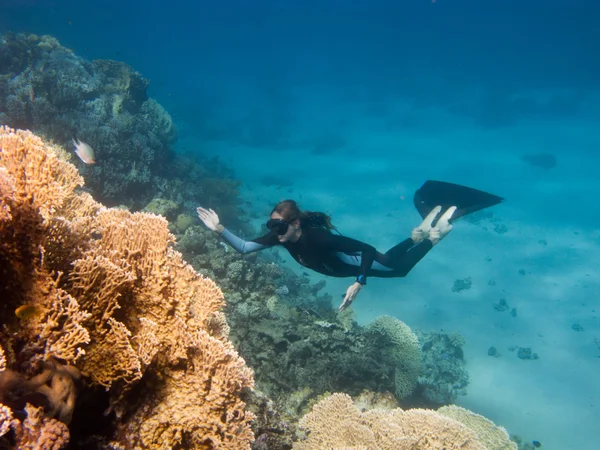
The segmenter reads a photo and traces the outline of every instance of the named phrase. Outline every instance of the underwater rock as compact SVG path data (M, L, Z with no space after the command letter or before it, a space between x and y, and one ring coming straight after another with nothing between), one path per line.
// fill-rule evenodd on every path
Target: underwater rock
M550 153L538 153L536 154L529 154L521 156L520 160L527 163L532 166L537 167L544 169L551 169L557 167L557 159L555 155Z
M509 309L509 307L505 298L501 298L496 304L494 304L493 308L497 311L501 312L505 311Z
M494 226L493 230L497 233L500 234L504 234L508 232L508 227L504 224L499 223L495 223Z
M463 279L459 279L455 280L452 288L452 292L456 292L458 293L464 290L469 290L472 286L472 279L470 276Z
M573 324L571 328L575 331L578 332L583 332L584 330L583 326L577 322Z
M535 353L533 352L531 348L519 347L518 350L517 355L519 359L528 360L535 360L539 359L539 356Z

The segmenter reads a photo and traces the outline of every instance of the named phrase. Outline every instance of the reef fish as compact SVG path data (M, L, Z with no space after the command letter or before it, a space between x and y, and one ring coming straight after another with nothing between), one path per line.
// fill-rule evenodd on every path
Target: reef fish
M73 143L75 147L75 152L80 159L86 164L96 164L95 154L93 148L89 144L73 139Z
M39 308L35 306L27 304L26 304L19 306L15 311L15 315L20 319L29 319L35 316L41 312Z

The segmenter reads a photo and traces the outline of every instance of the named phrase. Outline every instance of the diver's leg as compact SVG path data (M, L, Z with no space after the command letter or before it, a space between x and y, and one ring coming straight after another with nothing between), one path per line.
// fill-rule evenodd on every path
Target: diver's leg
M441 210L441 206L437 206L427 215L421 224L412 230L410 238L406 239L389 250L384 255L379 255L378 262L389 267L394 267L395 261L401 261L409 250L429 238L429 234L432 227L432 223Z
M410 238L403 241L384 254L377 257L377 261L385 266L392 268L397 275L401 277L406 276L419 261L442 239L451 231L452 226L449 222L457 207L450 207L439 219L434 227L430 225L440 211L441 207L436 207L426 218L421 225L413 230Z
M428 238L415 245L413 241L409 238L391 249L376 259L379 263L394 270L395 276L403 277L407 275L418 262L430 251L433 246L433 244Z

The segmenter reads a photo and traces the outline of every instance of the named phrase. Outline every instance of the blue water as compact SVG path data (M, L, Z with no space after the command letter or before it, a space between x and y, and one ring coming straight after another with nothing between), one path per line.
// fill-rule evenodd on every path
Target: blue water
M244 183L242 194L263 213L284 194L259 180L270 174L285 178L293 185L293 193L307 209L329 211L343 233L365 240L384 250L402 239L419 220L410 203L411 194L426 178L439 179L473 186L506 197L507 202L493 210L496 222L463 223L404 280L372 280L354 305L360 320L366 323L381 313L396 316L415 328L463 332L467 339L466 353L471 382L462 404L506 427L512 433L541 441L544 449L597 450L600 419L600 345L593 341L600 338L600 218L598 173L600 161L600 3L591 0L551 1L504 0L288 1L101 1L1 0L0 30L53 35L82 58L123 60L152 81L149 93L171 113L180 131L176 149L223 157ZM518 320L495 312L491 305L503 296L519 308ZM538 361L522 361L505 349L513 345L530 346L541 356ZM553 154L557 167L545 168L522 162L522 155ZM450 291L454 279L473 278L473 288L459 293ZM347 280L327 280L335 299L346 288ZM501 359L486 356L491 344L502 350ZM505 225L506 233L493 232L495 223ZM584 331L574 331L572 324L580 323Z

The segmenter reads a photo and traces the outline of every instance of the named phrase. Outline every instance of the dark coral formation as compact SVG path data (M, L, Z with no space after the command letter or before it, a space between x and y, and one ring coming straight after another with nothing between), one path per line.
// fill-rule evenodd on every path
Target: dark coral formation
M125 63L109 60L87 61L63 46L53 37L30 34L8 34L0 37L0 125L30 130L67 148L73 148L72 139L76 138L91 145L95 149L97 164L88 165L75 161L94 197L108 206L126 205L133 209L141 209L155 197L166 198L176 202L181 210L190 210L201 199L205 206L223 205L225 216L232 220L237 217L238 184L217 160L202 161L179 156L174 153L172 146L177 136L176 128L169 113L146 93L150 82Z
M423 359L423 369L419 377L417 388L413 397L422 405L433 407L451 404L457 402L460 396L465 395L469 380L463 353L464 339L460 334L450 334L435 332L417 332L422 349Z
M99 164L82 168L87 185L105 201L135 196L152 186L152 178L170 158L171 145L176 137L176 130L168 113L155 101L147 96L148 81L126 64L108 60L86 61L60 45L56 39L46 36L6 34L0 42L0 123L19 128L31 130L69 148L73 137L85 142L95 148Z

